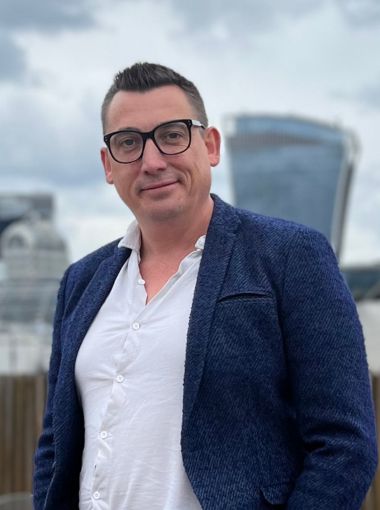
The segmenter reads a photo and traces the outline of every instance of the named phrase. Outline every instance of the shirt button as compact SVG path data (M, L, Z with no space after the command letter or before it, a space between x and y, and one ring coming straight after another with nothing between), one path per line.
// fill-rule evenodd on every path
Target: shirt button
M124 377L120 374L118 376L117 374L116 381L120 383L124 381Z
M141 278L138 279L138 284L143 285L145 284L145 280Z
M94 499L96 499L96 500L100 498L100 493L97 491L96 490L93 494Z
M108 434L106 431L101 431L100 436L103 440L104 439L107 438Z
M134 322L132 325L132 327L134 330L138 330L140 328L140 324L138 322Z

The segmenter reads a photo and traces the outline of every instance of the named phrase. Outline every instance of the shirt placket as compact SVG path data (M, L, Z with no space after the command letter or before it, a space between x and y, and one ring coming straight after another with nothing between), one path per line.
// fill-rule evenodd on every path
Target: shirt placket
M125 384L128 376L128 366L138 355L141 346L139 341L138 334L144 320L146 293L143 280L139 272L138 264L139 260L137 252L132 252L128 263L127 278L134 283L128 286L125 307L128 312L126 319L126 332L119 353L114 357L115 365L115 371L110 395L98 435L98 449L95 462L92 495L93 508L97 510L110 510L106 501L107 491L107 480L110 475L110 460L115 453L117 446L113 444L113 431L119 412L120 406L128 404L128 397Z
M126 319L126 334L121 344L119 353L115 355L115 371L109 398L98 435L98 449L95 462L92 492L92 502L94 510L110 510L107 500L107 489L109 477L113 475L110 470L112 456L116 453L114 449L118 446L113 444L113 430L119 414L120 407L128 404L128 396L126 386L126 382L128 375L128 367L138 355L142 347L139 338L140 330L148 320L179 280L182 276L188 276L192 267L201 255L204 243L204 238L200 238L195 246L195 250L182 260L177 271L153 299L146 305L146 299L145 282L140 275L139 266L139 253L133 249L128 263L127 274L127 281L134 282L127 289L125 308L128 312Z

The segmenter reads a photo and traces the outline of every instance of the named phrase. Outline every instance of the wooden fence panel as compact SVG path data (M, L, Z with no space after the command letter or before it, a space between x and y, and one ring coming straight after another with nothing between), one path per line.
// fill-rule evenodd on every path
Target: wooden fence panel
M43 410L46 394L46 375L42 374L35 375L8 375L0 377L0 494L6 494L20 492L32 492L33 456L37 440L41 431Z

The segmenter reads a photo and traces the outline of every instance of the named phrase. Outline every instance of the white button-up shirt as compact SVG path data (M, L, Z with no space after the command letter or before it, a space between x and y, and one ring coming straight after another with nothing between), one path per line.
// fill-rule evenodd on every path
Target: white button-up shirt
M184 470L180 446L184 371L187 333L190 312L205 236L198 239L194 251L183 259L177 272L148 304L144 283L139 271L140 231L135 221L119 244L132 249L131 255L119 274L110 293L85 336L77 357L75 369L76 383L83 407L85 426L85 442L80 480L80 510L197 510L201 508Z

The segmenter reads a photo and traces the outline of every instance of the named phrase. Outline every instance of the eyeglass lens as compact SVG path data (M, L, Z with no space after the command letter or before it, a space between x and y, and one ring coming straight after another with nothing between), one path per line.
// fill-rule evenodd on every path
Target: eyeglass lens
M156 144L161 151L165 154L171 155L180 153L186 150L190 143L190 128L183 122L174 122L161 125L154 130L153 137ZM113 156L120 162L131 162L139 159L143 151L144 141L142 134L136 131L123 131L113 135L110 140L110 146Z

